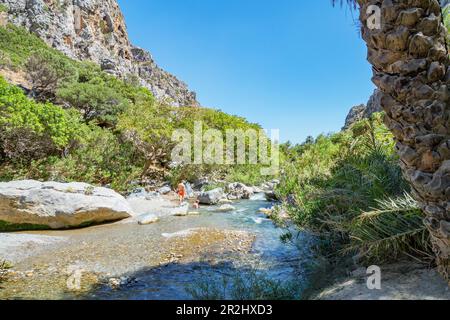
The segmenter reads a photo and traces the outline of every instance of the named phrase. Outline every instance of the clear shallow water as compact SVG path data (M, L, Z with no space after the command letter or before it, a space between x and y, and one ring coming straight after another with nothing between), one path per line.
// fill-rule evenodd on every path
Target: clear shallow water
M250 232L256 236L251 252L243 254L226 253L218 257L203 256L203 259L209 262L179 263L169 264L161 268L146 270L132 274L132 278L138 279L137 283L117 291L112 290L106 286L91 294L88 298L93 299L129 299L133 300L178 299L189 299L193 297L185 290L208 279L220 283L225 279L232 279L239 275L248 273L250 269L255 269L268 278L285 282L296 283L300 286L306 281L306 275L303 269L311 257L309 249L311 240L307 236L300 234L295 243L284 244L280 238L287 230L278 228L263 214L259 213L260 208L272 207L268 202L260 200L235 202L233 206L238 210L228 213L216 213L213 207L203 207L200 211L200 216L183 220L170 218L162 223L166 223L171 226L171 230L177 229L186 230L185 228L208 227ZM217 260L213 265L209 260Z
M228 213L216 213L213 207L202 207L198 216L178 217L162 217L160 222L146 226L140 226L134 223L128 224L114 224L79 230L59 232L47 232L38 234L69 237L69 241L50 248L43 254L27 259L17 265L18 269L26 270L35 269L35 276L18 283L6 284L4 289L0 290L0 298L53 299L129 299L133 300L182 299L190 299L191 295L185 289L207 278L217 282L243 274L250 268L259 270L272 279L294 282L300 286L305 280L304 266L310 261L310 239L301 233L294 244L281 243L280 237L287 231L278 228L264 215L259 213L259 208L271 206L266 202L261 200L234 202L235 211ZM81 294L75 294L67 291L66 284L67 275L61 271L73 266L109 277L124 277L128 281L117 290L106 284L95 285ZM193 239L187 240L173 236L201 228L203 230L233 230L254 234L255 240L250 251L234 250L236 244L222 247L214 247L215 236L205 232L206 239ZM185 255L190 255L189 259L167 260L167 257L181 251ZM201 251L199 247L211 244L213 250ZM232 241L241 241L237 238Z

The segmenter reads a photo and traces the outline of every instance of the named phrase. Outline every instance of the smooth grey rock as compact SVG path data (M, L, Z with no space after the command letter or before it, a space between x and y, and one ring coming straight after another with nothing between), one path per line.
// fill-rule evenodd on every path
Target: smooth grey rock
M227 189L229 194L228 195L228 199L233 200L246 199L250 199L250 197L254 194L253 189L254 188L249 187L244 184L240 183L233 183L229 184Z
M220 212L231 212L236 210L236 208L231 205L227 204L223 205L216 209L215 211Z
M216 204L224 197L224 193L222 188L218 188L210 191L204 192L202 192L199 196L199 200L201 204L211 205L215 205Z
M190 204L185 204L179 207L176 207L172 209L171 210L171 215L181 217L186 216L188 215L189 205Z
M225 198L224 199L220 199L218 203L219 204L229 204L233 203L233 201L229 199Z
M30 180L24 180L5 183L0 183L0 220L10 224L38 226L50 229L62 229L125 219L134 214L126 199L111 189L92 186L88 184L75 182L73 183L41 182Z
M146 225L155 223L159 221L159 217L155 216L157 215L150 214L146 214L148 215L144 215L140 217L139 216L138 223L140 225Z
M169 186L165 186L161 188L158 190L158 194L159 193L163 195L165 195L171 192L172 190Z

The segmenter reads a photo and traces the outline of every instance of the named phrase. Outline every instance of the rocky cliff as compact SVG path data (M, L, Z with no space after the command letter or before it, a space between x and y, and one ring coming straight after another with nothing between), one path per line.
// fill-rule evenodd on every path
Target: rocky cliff
M350 128L353 124L361 120L369 118L373 114L378 112L382 112L381 101L381 93L379 90L375 90L373 94L366 105L363 104L353 107L350 111L346 119L345 126L343 130Z
M128 36L124 17L118 5L116 0L0 0L7 9L9 22L26 28L40 37L51 46L61 51L72 58L80 60L90 60L100 65L104 71L123 78L133 75L137 76L142 85L151 90L158 99L166 101L176 106L198 106L195 93L189 90L186 84L180 81L174 76L166 72L157 66L150 53L131 44Z

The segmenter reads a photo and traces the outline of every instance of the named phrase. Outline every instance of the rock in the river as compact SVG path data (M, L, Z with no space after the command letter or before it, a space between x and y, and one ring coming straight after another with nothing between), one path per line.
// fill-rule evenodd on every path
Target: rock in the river
M241 183L232 183L228 185L228 194L229 192L228 198L231 200L250 199L250 198L254 193L253 188L247 186Z
M211 205L215 205L224 197L224 193L222 188L218 188L213 190L205 192L202 192L199 197L199 200L201 204Z
M96 187L83 183L73 183L41 182L29 180L0 183L0 228L17 229L61 229L86 226L88 225L121 220L130 217L133 213L131 208L123 196L110 189Z
M267 201L278 201L278 198L275 192L273 191L267 191L266 193L265 191L265 196Z
M272 215L274 210L274 208L261 208L260 207L259 212L264 214L268 216Z
M229 212L234 211L237 209L231 205L227 204L226 204L224 205L223 205L216 209L215 211L220 212Z
M172 190L169 186L165 186L161 188L158 190L158 194L159 193L163 195L165 195L171 192Z
M155 223L159 221L159 219L156 215L150 214L146 214L148 215L144 215L140 217L139 216L138 224L141 225L146 225Z
M190 204L184 204L184 205L171 209L173 217L174 216L183 217L188 215L189 205Z

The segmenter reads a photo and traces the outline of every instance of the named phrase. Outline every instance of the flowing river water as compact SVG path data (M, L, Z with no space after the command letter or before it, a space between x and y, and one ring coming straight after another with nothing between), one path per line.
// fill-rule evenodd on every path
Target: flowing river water
M12 234L25 237L35 236L47 243L41 246L24 241L19 261L14 263L13 271L0 289L0 299L150 299L193 299L190 289L201 283L220 284L223 280L241 276L250 270L256 270L270 279L292 283L301 287L306 281L305 267L311 261L310 246L312 241L309 237L301 233L288 243L283 243L280 238L287 230L276 227L274 223L258 211L271 205L261 199L234 202L235 211L227 213L216 212L214 207L206 207L199 210L198 215L179 217L170 216L162 217L158 223L144 226L123 222L77 230Z

